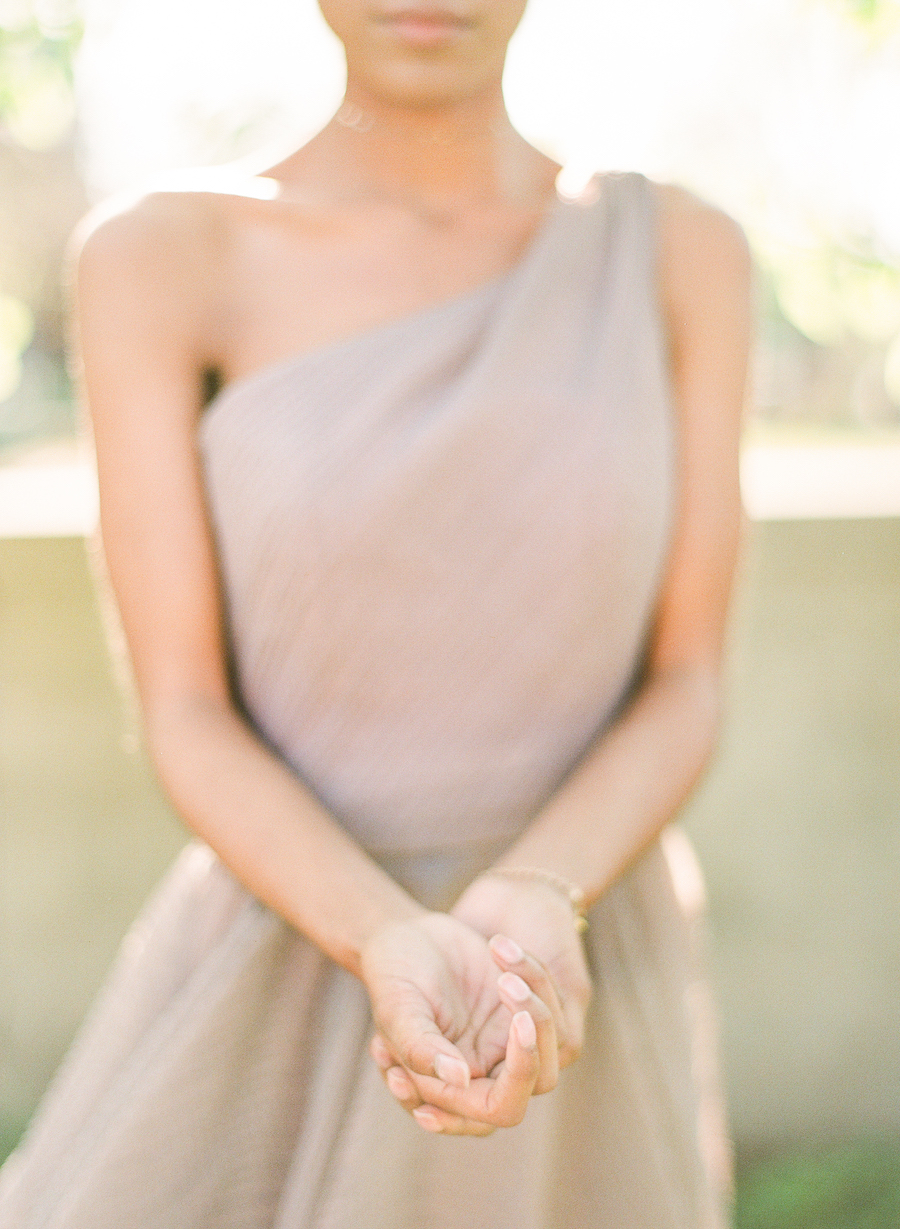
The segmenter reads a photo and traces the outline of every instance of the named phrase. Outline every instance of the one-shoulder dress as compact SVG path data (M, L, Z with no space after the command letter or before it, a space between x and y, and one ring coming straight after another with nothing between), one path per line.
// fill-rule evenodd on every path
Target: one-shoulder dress
M599 175L578 200L558 199L514 268L470 292L232 382L207 408L197 434L224 589L236 697L256 730L372 855L423 901L441 909L520 832L622 708L637 685L672 530L678 444L657 293L656 191L640 174ZM127 938L108 982L0 1184L0 1229L720 1229L726 1223L723 1142L694 898L672 870L683 846L661 839L592 908L586 940L595 986L583 1053L552 1093L533 1100L522 1125L478 1140L425 1133L392 1099L365 1049L373 1029L363 986L251 896L203 844L188 846Z

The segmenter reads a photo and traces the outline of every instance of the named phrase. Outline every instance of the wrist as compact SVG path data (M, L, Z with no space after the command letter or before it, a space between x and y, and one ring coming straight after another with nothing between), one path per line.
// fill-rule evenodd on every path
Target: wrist
M585 896L581 888L552 871L540 868L501 865L488 869L471 884L458 903L460 914L467 917L483 915L488 925L493 918L502 921L506 912L517 918L528 911L553 909L556 916L566 916L576 932L581 935L587 928Z
M376 937L395 927L420 921L430 913L428 909L397 886L396 893L391 893L388 899L370 900L369 907L352 919L348 919L348 936L342 953L337 962L356 976L361 977L365 951Z
M582 934L587 930L586 907L586 898L584 890L578 885L552 870L543 867L515 866L499 865L486 872L486 877L503 879L519 883L544 885L566 900L572 912L573 924L577 933Z
M503 876L485 872L471 883L452 908L451 913L487 937L497 933L506 933L513 937L523 929L528 931L547 922L573 930L574 913L569 898L543 880Z

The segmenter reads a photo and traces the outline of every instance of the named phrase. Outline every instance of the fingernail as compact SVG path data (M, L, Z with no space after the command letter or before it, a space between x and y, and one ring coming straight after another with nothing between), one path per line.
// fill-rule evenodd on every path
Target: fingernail
M386 1082L392 1094L400 1099L405 1099L411 1096L414 1090L410 1080L401 1069L397 1067L393 1067L386 1073Z
M524 954L523 950L516 942L509 938L501 935L495 937L492 941L491 946L500 958L509 963L517 963L524 958Z
M443 1054L438 1054L434 1063L434 1067L437 1077L447 1084L464 1089L468 1088L470 1080L470 1073L468 1067L462 1060Z
M420 1107L412 1110L412 1115L423 1128L430 1131L435 1132L440 1130L439 1124L433 1113L429 1107Z
M529 988L522 978L515 974L505 971L498 979L498 986L517 1002L528 1002L531 993Z
M516 1031L517 1038L521 1046L526 1049L533 1049L536 1044L536 1030L534 1021L528 1012L520 1012L513 1016L512 1026Z

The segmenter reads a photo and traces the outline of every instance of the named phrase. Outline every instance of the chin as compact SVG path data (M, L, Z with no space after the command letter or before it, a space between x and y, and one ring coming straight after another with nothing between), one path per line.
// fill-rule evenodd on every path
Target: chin
M375 98L390 105L426 110L462 104L481 95L502 77L502 62L498 69L481 62L477 71L461 71L457 65L413 61L387 64L382 62L377 68L366 73L357 71L353 76Z

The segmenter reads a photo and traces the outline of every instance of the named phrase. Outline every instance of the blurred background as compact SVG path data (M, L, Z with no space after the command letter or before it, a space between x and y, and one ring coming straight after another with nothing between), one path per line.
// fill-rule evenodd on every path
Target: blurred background
M630 0L533 0L510 54L505 90L513 119L528 138L565 164L564 185L574 190L597 168L636 169L684 184L730 211L747 229L759 267L759 343L741 476L751 522L732 626L730 714L716 764L684 817L706 869L725 1067L739 1162L739 1225L783 1229L900 1227L900 373L900 0ZM313 133L336 107L343 86L340 51L308 0L0 0L0 1000L0 1152L11 1147L71 1037L129 920L185 838L148 773L134 718L113 678L86 545L96 520L96 492L64 361L63 253L70 230L91 204L115 191L180 180L186 167L223 165L267 148L272 160Z

